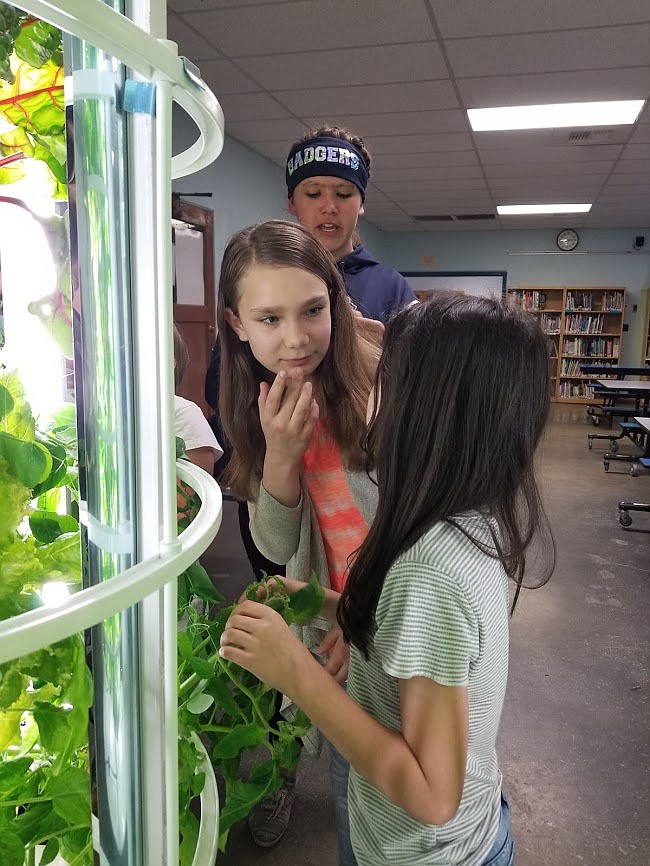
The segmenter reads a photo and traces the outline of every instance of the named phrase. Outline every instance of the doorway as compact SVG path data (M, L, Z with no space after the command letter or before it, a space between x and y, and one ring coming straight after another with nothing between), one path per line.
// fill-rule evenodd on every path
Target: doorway
M186 343L189 355L189 363L184 377L177 390L179 395L196 403L208 418L213 413L204 398L205 377L215 339L215 294L213 225L214 215L212 210L190 203L174 193L172 199L172 240L174 281L173 286L173 314L174 320Z

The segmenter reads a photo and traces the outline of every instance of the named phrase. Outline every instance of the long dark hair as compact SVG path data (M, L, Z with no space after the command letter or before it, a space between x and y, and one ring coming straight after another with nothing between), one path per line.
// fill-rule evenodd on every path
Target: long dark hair
M258 406L259 384L270 375L253 355L248 342L241 342L226 320L226 308L238 313L240 280L254 264L300 268L320 278L328 288L332 329L329 349L318 370L328 428L339 447L348 468L360 470L365 467L366 456L362 447L367 401L372 386L379 350L354 330L352 310L342 277L328 253L309 231L297 223L274 220L251 226L236 233L226 247L222 261L217 304L217 319L221 349L219 413L226 437L233 445L233 454L221 481L238 498L254 501L257 497L257 486L261 478L266 445L260 423Z
M388 324L376 377L379 405L373 416L365 441L369 465L377 470L379 507L370 530L353 563L338 609L338 619L347 640L366 654L373 629L374 615L387 571L397 557L440 520L455 524L453 516L473 510L494 518L499 529L493 532L493 547L471 538L480 549L503 562L506 571L520 587L523 579L524 555L540 524L548 526L534 475L534 453L549 414L550 386L547 340L533 316L496 299L438 292L431 299L398 312ZM554 550L550 528L545 536L553 547L551 560L538 585L548 580L554 563Z

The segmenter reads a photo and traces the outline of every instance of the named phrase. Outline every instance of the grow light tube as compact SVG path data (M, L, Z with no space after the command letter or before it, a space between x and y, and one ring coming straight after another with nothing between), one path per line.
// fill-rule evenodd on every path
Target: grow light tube
M62 404L64 396L62 387L63 365L61 350L54 341L49 330L36 315L28 310L30 303L41 302L38 309L45 319L59 314L56 310L48 307L47 296L53 295L56 285L55 269L50 249L41 226L28 211L16 204L0 202L0 254L2 258L2 269L5 345L0 351L0 357L9 371L19 370L26 397L36 418L48 418ZM43 172L39 170L34 173L32 164L27 173L33 177L2 188L2 196L22 201L32 210L42 216L54 214L54 201L42 196ZM34 194L40 184L41 196Z

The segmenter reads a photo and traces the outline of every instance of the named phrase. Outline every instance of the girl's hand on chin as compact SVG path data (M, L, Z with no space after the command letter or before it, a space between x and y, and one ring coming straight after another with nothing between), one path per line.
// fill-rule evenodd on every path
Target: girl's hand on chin
M293 698L294 684L299 682L306 665L316 664L306 647L297 639L280 615L269 606L248 600L236 607L229 618L221 638L220 656L241 666L272 687L286 695Z
M262 429L266 440L267 454L282 460L300 460L309 444L319 416L319 406L313 397L312 384L303 380L302 371L296 371L297 375L290 377L286 370L281 370L277 375L272 385L261 381L258 404Z

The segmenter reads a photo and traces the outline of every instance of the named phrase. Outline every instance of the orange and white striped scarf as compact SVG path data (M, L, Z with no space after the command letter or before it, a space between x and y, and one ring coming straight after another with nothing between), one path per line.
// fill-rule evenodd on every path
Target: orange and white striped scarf
M308 493L317 518L324 545L329 571L330 586L337 592L341 592L347 579L349 556L362 544L368 532L368 527L355 502L347 482L345 470L339 449L323 423L319 420L310 443L302 459L303 474Z

